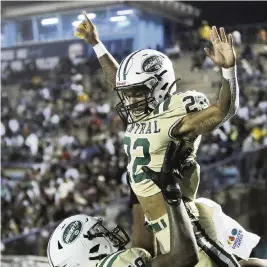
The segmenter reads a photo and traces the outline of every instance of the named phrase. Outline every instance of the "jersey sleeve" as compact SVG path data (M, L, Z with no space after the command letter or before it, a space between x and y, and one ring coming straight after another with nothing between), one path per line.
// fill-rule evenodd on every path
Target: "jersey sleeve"
M172 130L182 119L184 117L191 113L197 112L202 110L206 108L210 105L208 100L206 96L202 93L195 91L189 91L182 93L171 96L170 98L165 100L162 104L163 108L165 105L165 108L162 119L164 119L169 122L169 137L172 139L176 139L171 134Z
M175 94L171 96L161 103L153 112L153 116L163 119L170 118L177 118L178 120L190 113L200 111L208 107L210 104L208 99L203 93L193 90Z
M191 94L194 98L194 102L195 102L194 106L196 107L196 111L200 111L205 109L209 107L210 105L210 103L208 99L205 94L202 93L197 91L190 91L192 92Z
M202 93L194 90L192 91L188 91L178 94L174 95L170 97L169 112L172 112L180 114L183 112L184 116L190 113L200 111L208 107L210 104L208 98Z

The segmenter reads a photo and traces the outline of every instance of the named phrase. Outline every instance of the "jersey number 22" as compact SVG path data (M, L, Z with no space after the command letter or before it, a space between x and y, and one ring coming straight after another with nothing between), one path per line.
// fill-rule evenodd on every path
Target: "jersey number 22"
M145 138L139 138L134 142L132 146L130 137L124 137L124 145L126 145L126 153L128 157L128 164L130 164L132 160L131 155L131 150L134 150L140 147L142 148L143 152L143 157L136 157L133 162L132 165L132 169L130 175L133 180L132 182L137 183L141 181L145 178L143 173L136 174L137 168L139 166L144 166L149 164L151 160L151 156L149 152L150 144L149 140Z

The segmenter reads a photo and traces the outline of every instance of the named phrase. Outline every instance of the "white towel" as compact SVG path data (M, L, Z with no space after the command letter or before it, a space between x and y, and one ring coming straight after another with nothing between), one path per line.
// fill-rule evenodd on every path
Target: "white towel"
M204 205L210 209L215 226L218 238L228 252L233 254L245 260L248 260L252 250L258 243L261 238L257 235L247 231L237 222L223 212L220 205L213 201L209 199L203 198L198 198L194 202Z

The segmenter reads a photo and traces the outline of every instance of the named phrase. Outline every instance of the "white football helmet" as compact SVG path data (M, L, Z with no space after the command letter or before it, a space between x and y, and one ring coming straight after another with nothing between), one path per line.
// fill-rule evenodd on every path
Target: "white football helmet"
M132 53L123 59L117 71L116 78L116 86L115 90L118 94L121 101L116 107L118 113L125 123L131 124L142 119L155 109L158 104L162 102L168 97L176 91L176 83L174 69L171 60L164 54L155 50L147 49L139 50Z
M124 230L118 226L111 231L108 230L103 224L101 219L81 214L69 217L59 224L51 236L47 248L47 255L51 267L96 267L101 260L107 256L119 250L123 249L130 239Z

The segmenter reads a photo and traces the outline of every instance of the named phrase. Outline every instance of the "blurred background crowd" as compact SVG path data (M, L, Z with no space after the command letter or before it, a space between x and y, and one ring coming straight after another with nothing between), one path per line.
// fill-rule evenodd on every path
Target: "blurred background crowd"
M114 109L117 97L108 86L104 78L96 56L92 54L80 57L62 57L50 70L41 70L33 59L24 61L21 70L17 71L9 63L2 66L1 121L1 149L2 153L1 188L1 226L2 252L6 254L24 254L45 255L45 247L50 233L57 222L68 216L79 213L98 214L105 216L112 226L118 221L130 231L131 219L127 196L129 192L126 180L126 170L127 160L122 144L124 127ZM261 236L262 240L253 255L267 258L267 233L265 227L267 223L266 200L267 182L267 46L266 27L256 27L248 34L242 27L233 29L229 26L228 32L232 32L238 58L237 65L240 90L240 108L234 118L212 133L203 137L198 153L198 161L201 165L202 170L199 196L209 197L220 203L227 214L235 218L245 227ZM203 48L209 45L209 22L203 21L198 24L198 30L182 31L172 37L172 42L165 45L146 46L164 52L172 59L178 77L183 78L177 90L198 90L205 93L212 104L216 101L221 83L220 78L220 71L205 55ZM110 48L118 62L132 51L125 43L121 49Z

